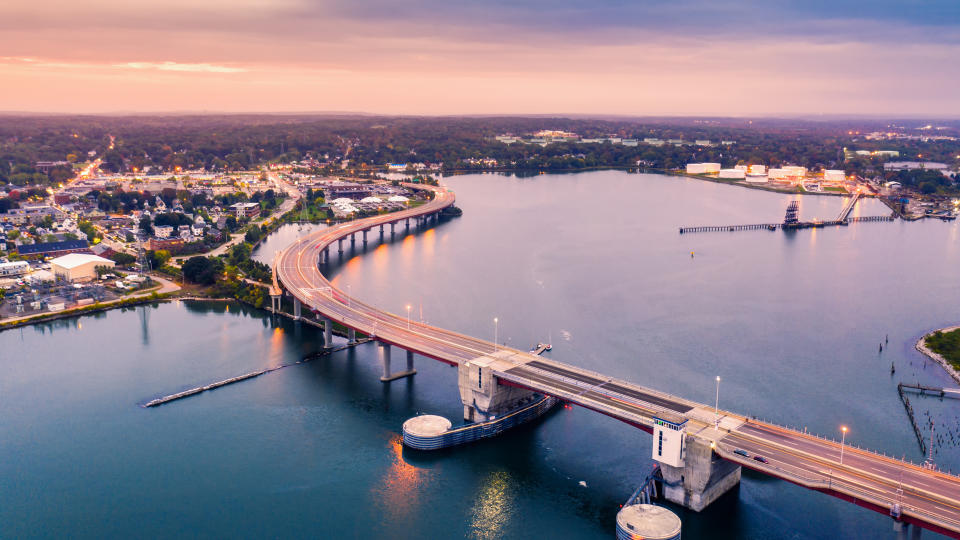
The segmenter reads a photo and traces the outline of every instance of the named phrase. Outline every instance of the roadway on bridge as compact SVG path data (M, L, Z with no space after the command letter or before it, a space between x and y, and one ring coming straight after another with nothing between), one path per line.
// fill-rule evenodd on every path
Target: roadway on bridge
M402 348L453 365L481 358L494 358L493 371L502 383L516 385L557 397L650 431L653 416L686 415L688 433L715 441L718 455L769 475L832 494L885 513L896 502L902 505L904 516L960 539L960 478L862 450L845 448L843 465L839 463L839 444L720 410L720 429L714 427L714 411L711 407L549 359L415 321L376 308L355 299L332 286L317 266L322 251L336 249L338 241L365 231L397 222L402 228L406 220L434 214L455 203L454 193L442 187L410 186L433 191L433 199L420 207L345 223L306 235L279 255L275 264L275 278L312 312ZM737 448L767 458L768 465L732 453Z

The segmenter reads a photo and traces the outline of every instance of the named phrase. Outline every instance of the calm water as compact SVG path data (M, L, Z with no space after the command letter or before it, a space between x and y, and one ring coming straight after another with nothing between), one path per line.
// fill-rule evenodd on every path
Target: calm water
M303 357L323 345L317 332L233 305L175 303L108 313L0 333L0 536L279 536L453 538L525 538L545 534L565 538L611 538L616 511L651 467L649 435L582 409L559 409L539 423L496 440L438 454L405 453L399 444L400 424L423 411L459 419L455 369L420 358L416 378L385 385L379 382L374 347L366 346L147 411L138 405L159 395ZM917 338L929 329L956 322L960 295L958 225L940 222L870 223L790 234L767 231L678 235L677 226L779 221L790 197L673 177L603 172L522 179L491 175L449 178L465 216L425 232L344 256L336 282L365 300L401 313L411 303L413 317L492 339L494 317L500 317L500 339L520 348L551 338L552 357L709 403L714 398L714 376L721 375L720 406L833 436L846 423L849 442L920 460L919 450L894 388L900 379L946 386L950 381L912 349ZM686 538L892 538L889 518L792 485L746 472L739 490L700 514L680 512ZM916 398L917 413L935 416L939 432L956 431L960 402ZM801 217L833 217L843 204L840 198L804 197ZM300 231L291 225L262 245L256 256L265 261ZM936 459L943 466L960 470L960 450L944 445ZM865 200L859 215L886 214L882 204ZM876 350L887 333L891 341L881 355Z

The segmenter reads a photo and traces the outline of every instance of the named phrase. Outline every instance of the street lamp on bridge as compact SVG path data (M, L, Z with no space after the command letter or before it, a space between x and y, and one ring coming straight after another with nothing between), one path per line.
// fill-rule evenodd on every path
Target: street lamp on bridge
M716 390L715 413L715 431L718 431L719 427L719 415L718 411L719 395L719 385L721 380L721 376L716 376Z
M498 342L498 318L496 317L494 318L495 328L494 350L494 352L497 352Z
M411 305L407 303L406 307L407 315L407 328L409 331L410 327L410 317Z
M845 436L848 430L849 429L845 426L841 426L842 438L841 443L840 462L841 466L843 464L844 446L845 440Z

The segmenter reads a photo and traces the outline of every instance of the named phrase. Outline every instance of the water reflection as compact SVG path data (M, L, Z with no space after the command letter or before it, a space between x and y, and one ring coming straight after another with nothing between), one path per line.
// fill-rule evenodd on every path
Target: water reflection
M432 472L426 469L419 468L406 462L403 457L402 437L395 436L389 440L389 447L392 459L385 476L379 485L375 486L376 494L375 499L381 502L387 515L380 521L387 523L391 523L394 527L406 525L415 527L415 511L420 504L420 494L432 476Z
M493 539L502 537L505 526L511 518L514 498L510 474L503 470L491 472L484 480L477 498L473 507L470 527L472 537L483 539Z

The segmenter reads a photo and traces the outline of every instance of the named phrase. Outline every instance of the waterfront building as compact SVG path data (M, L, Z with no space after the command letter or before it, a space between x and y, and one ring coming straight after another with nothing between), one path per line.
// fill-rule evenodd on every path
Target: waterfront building
M116 265L113 261L93 254L73 253L56 258L51 261L51 270L55 276L71 282L84 281L89 281L97 277L96 271L96 267L101 266L112 268Z

